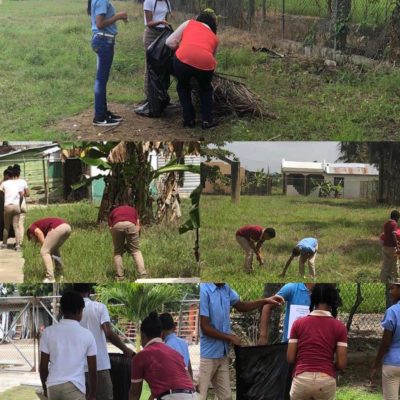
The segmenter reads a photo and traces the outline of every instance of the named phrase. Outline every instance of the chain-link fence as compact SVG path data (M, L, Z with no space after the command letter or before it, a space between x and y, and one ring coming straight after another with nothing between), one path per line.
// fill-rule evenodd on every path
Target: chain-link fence
M350 339L376 340L381 336L382 332L380 323L386 309L386 290L385 285L373 283L353 284L347 284L343 283L337 285L340 291L340 295L343 303L339 310L339 319L349 326ZM260 315L258 311L246 314L232 312L232 325L235 332L246 340L248 344L256 344L258 340ZM275 294L284 284L275 283L273 284L265 284L261 283L249 285L247 282L234 282L229 285L238 292L242 300L252 300ZM271 340L272 342L279 341L282 334L285 311L283 310L271 316L273 317L279 325L279 333ZM353 307L358 304L358 305L353 315Z
M385 58L388 45L388 29L396 1L390 0L230 0L191 0L187 1L177 0L174 4L174 9L190 14L194 14L207 7L213 8L219 16L219 23L226 26L231 26L259 33L265 38L266 42L272 39L287 39L299 42L307 46L321 46L343 51L347 53L362 55L373 58Z
M28 296L26 297L8 297L0 298L0 370L11 371L37 371L39 356L39 347L40 335L46 327L54 323L59 319L58 304L59 296L36 297ZM176 333L190 344L199 344L199 299L193 299L163 305L159 312L170 312L176 323ZM123 340L134 345L136 340L135 325L125 320L112 317L112 326ZM115 347L109 345L109 351L116 351Z

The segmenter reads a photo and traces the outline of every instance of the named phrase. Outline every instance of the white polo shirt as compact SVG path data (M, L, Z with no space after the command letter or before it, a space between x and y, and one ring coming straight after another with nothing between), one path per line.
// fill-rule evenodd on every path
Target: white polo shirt
M9 180L3 181L0 186L0 190L4 192L4 204L5 206L10 205L19 205L20 203L20 199L21 185L19 181L20 180L10 179Z
M75 385L82 393L86 393L85 376L85 365L87 361L87 356L96 356L96 343L94 337L90 331L80 326L79 321L68 319L62 319L59 323L46 328L43 333L41 339L39 349L42 352L50 355L49 373L46 384L49 387L69 382Z
M88 298L84 298L85 305L81 322L80 321L81 326L89 330L95 338L97 350L97 369L98 371L111 369L110 359L108 354L106 336L101 326L103 323L110 322L110 317L107 309L105 305L99 302L93 301ZM87 365L85 369L87 371Z

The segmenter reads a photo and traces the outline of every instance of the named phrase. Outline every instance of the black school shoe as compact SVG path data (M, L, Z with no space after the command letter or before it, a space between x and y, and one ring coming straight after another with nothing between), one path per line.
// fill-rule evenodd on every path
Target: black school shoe
M122 122L111 118L98 119L94 118L93 121L93 125L96 126L100 126L107 127L116 126L120 124Z
M215 128L218 124L217 122L213 122L203 121L201 127L202 125L202 129L205 130Z
M109 119L113 119L113 120L121 122L123 119L122 117L110 111L107 111L107 118Z

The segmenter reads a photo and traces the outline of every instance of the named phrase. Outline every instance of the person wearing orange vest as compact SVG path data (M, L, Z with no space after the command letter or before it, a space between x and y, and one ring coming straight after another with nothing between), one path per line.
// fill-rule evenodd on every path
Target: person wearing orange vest
M213 106L213 93L212 82L213 74L217 64L215 54L218 46L219 40L216 34L217 28L216 15L212 12L207 10L200 13L196 20L189 20L180 25L175 32L168 37L166 41L166 45L176 51L174 56L173 65L174 75L178 78L177 90L183 113L183 125L187 127L195 127L195 110L192 103L190 82L193 77L198 83L202 117L202 129L210 129L217 125L213 120L212 114Z

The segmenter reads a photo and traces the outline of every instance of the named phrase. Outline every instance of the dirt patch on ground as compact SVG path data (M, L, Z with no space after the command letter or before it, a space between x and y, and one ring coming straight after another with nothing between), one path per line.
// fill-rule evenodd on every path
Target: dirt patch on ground
M180 107L169 108L165 110L161 118L149 118L137 115L134 111L136 105L128 105L113 103L108 105L112 111L122 116L124 120L121 124L115 127L96 127L92 125L93 113L92 107L79 114L60 121L54 126L48 127L52 130L65 133L72 139L85 140L164 140L199 140L205 137L205 132L199 128L193 129L183 128L182 123L181 111Z

